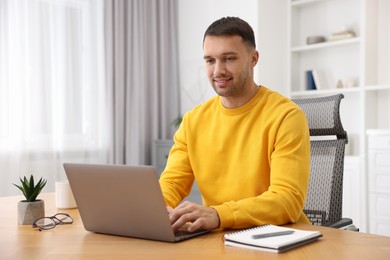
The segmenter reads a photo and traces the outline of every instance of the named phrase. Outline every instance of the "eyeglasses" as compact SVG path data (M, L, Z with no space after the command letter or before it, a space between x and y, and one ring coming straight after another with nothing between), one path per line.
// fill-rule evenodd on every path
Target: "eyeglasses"
M39 231L51 229L55 227L56 225L67 224L72 224L74 221L72 217L68 214L64 213L58 213L53 216L40 218L35 221L34 222L32 226L33 228L37 228Z

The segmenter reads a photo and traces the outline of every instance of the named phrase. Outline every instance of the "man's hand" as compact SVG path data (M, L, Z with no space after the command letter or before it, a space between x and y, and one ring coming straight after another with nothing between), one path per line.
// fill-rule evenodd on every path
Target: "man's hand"
M167 207L168 213L174 230L178 230L182 226L187 223L192 223L188 226L187 231L192 232L198 229L211 230L218 228L220 223L220 220L216 210L212 208L199 205L191 202L185 201L174 209Z

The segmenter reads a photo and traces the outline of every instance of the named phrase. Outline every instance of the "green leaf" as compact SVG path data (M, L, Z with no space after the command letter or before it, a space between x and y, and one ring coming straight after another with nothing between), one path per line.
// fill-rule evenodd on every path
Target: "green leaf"
M30 194L29 184L27 179L24 175L24 179L22 179L24 180L20 179L23 186L23 188L24 192L23 192L27 200L28 194Z
M39 189L35 189L33 193L31 194L30 195L28 199L26 200L30 202L31 202L35 201L37 197L41 190Z
M30 178L29 187L30 191L33 192L34 188L34 178L32 174L31 174Z
M21 190L27 201L32 202L32 201L36 201L37 196L38 196L44 187L47 183L47 180L40 178L40 179L36 185L35 184L33 175L31 175L29 179L29 181L25 175L23 179L19 177L21 184L22 185L12 184L15 186L19 189Z
M175 126L177 129L179 127L182 121L182 116L179 116L170 123Z
M22 191L22 192L25 196L25 192L23 188L19 185L13 184L15 186Z

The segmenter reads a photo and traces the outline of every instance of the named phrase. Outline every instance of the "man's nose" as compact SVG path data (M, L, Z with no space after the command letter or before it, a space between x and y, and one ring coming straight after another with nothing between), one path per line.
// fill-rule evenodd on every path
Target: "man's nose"
M224 75L226 72L226 67L224 63L219 61L218 61L215 63L213 75L215 76Z

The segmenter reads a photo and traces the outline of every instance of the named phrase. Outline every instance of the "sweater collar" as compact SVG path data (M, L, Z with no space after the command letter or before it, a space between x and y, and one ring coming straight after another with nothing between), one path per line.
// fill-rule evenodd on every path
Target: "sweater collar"
M238 108L230 109L227 108L222 105L222 102L220 97L218 97L219 107L222 113L223 113L230 116L239 115L247 112L257 105L262 95L266 89L265 87L260 85L260 86L255 96L248 102L242 106Z

